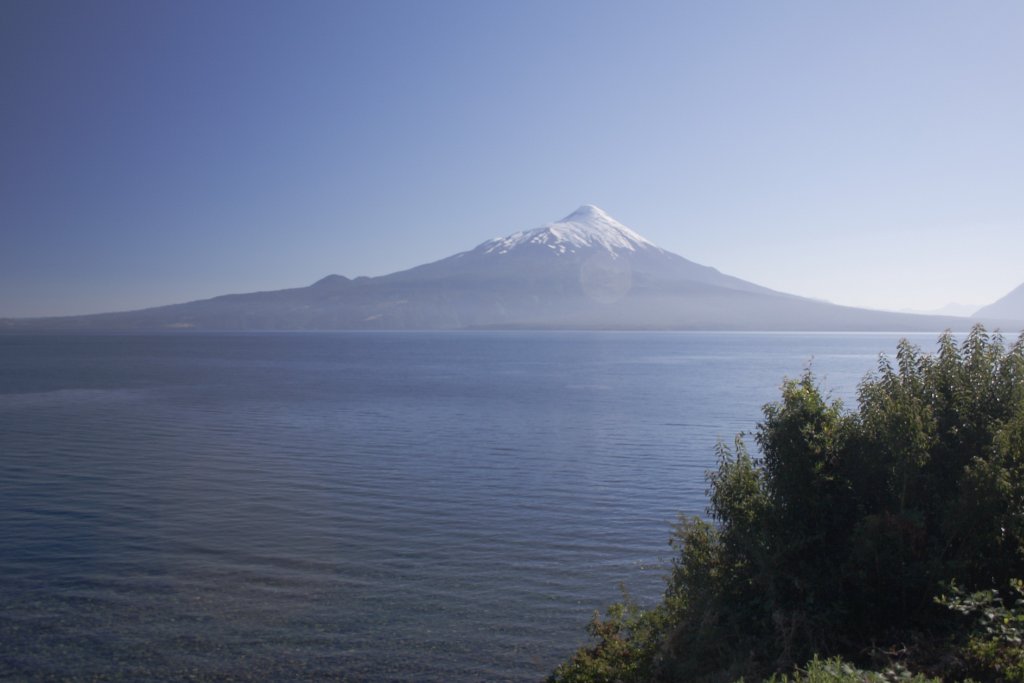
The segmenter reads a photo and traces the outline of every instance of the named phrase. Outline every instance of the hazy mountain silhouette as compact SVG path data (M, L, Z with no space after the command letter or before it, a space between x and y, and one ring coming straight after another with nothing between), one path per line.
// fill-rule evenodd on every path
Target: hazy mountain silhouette
M348 278L332 274L307 287L234 295L135 311L54 318L0 320L0 329L133 330L182 329L219 330L418 329L500 328L778 330L920 330L965 329L970 322L963 318L901 314L845 307L778 292L725 274L661 249L595 207L586 204L559 222L482 243L474 249L438 261L380 277Z
M1006 295L990 305L982 307L975 313L976 317L991 319L999 319L1019 322L1024 321L1024 283Z

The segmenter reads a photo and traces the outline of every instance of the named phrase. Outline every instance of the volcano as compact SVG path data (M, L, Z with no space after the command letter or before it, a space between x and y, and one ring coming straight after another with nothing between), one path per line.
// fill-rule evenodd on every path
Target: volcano
M453 329L486 328L555 329L929 331L967 329L969 321L963 318L900 314L845 307L780 292L723 273L664 250L593 205L584 205L559 221L484 242L473 249L403 271L377 277L327 276L307 287L232 295L135 311L54 318L0 320L0 329L13 330L224 330Z

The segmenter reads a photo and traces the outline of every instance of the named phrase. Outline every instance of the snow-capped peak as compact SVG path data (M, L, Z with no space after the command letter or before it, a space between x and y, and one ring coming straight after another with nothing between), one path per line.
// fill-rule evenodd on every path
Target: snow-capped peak
M597 206L586 204L559 221L531 230L519 232L504 238L495 239L480 245L484 252L503 254L516 247L529 244L545 246L560 254L574 253L581 248L603 248L615 257L619 251L634 251L647 248L656 248L654 244L614 219Z

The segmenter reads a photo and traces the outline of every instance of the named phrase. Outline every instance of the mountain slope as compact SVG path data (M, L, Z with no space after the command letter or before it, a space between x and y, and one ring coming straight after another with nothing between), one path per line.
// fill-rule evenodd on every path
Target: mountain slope
M430 263L380 277L351 279L332 274L307 287L223 296L205 300L128 312L59 318L0 321L0 329L127 329L132 330L175 329L241 330L248 329L443 329L482 328L800 330L920 330L965 329L966 319L888 313L843 307L782 293L724 274L660 248L594 206L585 205L560 221L481 243L476 248Z
M975 314L976 317L1017 321L1024 321L1024 283L1006 295L995 302L978 310Z
M488 240L470 251L460 253L442 260L379 278L389 282L448 279L470 276L487 280L521 280L523 274L537 275L581 277L580 269L586 267L588 277L605 271L638 273L647 280L702 283L741 290L774 293L768 289L721 273L713 268L700 265L660 248L612 218L599 208L591 205L584 205L560 221L505 237Z

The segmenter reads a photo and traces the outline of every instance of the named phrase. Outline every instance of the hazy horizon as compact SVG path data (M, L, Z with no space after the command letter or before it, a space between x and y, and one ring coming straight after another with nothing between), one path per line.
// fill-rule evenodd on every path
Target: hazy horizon
M488 239L554 222L584 203L594 203L665 250L765 287L845 305L887 310L933 311L954 302L979 306L991 303L1024 282L1019 256L1024 245L1024 141L1019 131L1024 99L1015 77L1024 65L1024 46L1017 40L1024 4L997 1L979 8L952 2L817 4L808 2L705 4L658 2L627 6L612 2L418 3L252 3L6 2L0 10L0 79L6 96L0 122L0 317L27 317L127 310L243 292L305 286L328 274L380 276L465 251Z

